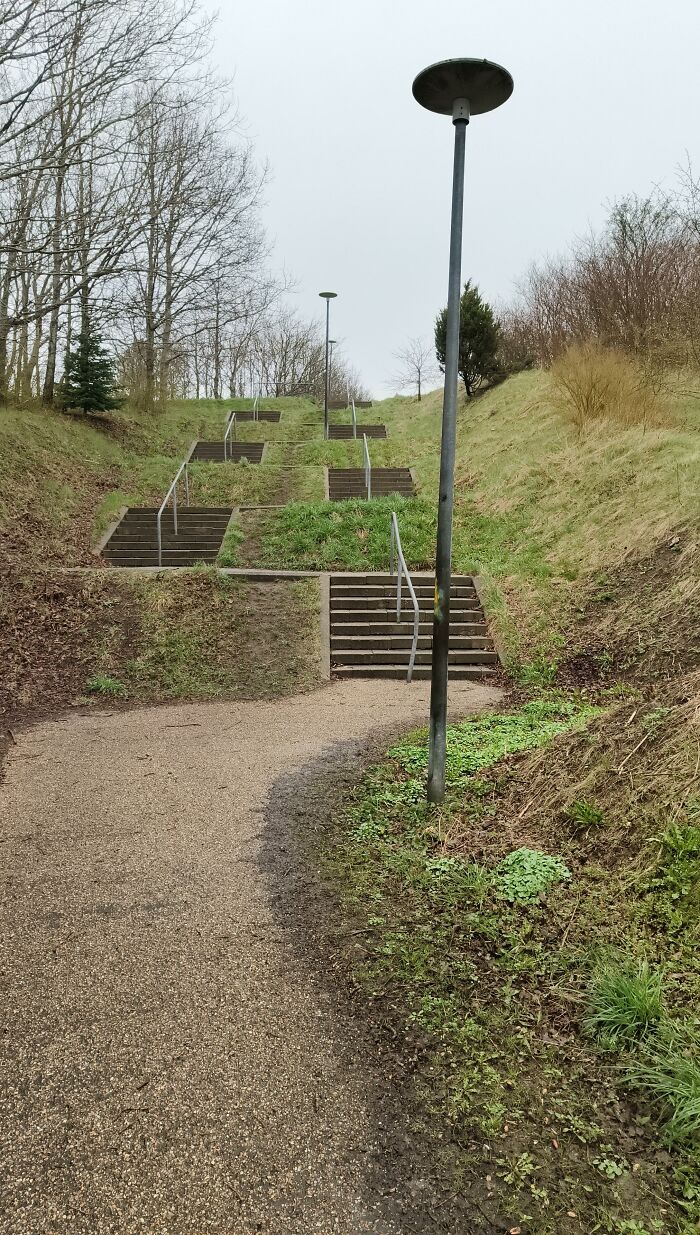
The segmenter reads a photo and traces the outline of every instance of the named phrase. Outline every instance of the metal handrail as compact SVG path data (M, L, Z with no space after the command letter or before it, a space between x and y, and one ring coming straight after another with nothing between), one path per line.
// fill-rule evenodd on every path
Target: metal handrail
M258 420L258 410L259 396L256 396L254 400L253 411L253 420L256 421Z
M224 463L228 460L227 446L227 442L230 449L231 440L236 441L236 412L234 409L231 413L227 422L223 442Z
M353 427L353 438L356 439L357 437L357 420L355 404L354 397L351 402L352 421Z
M371 476L372 468L368 445L367 435L363 433L364 468L365 472L365 479L367 499L371 499Z
M157 514L157 534L158 556L158 566L162 567L162 533L161 522L163 512L172 494L173 497L173 520L174 534L178 536L177 515L177 484L184 470L185 478L185 495L186 505L189 506L189 487L188 460L185 460L180 466L176 475L168 490Z
M402 576L405 576L414 611L414 629L412 645L407 674L407 682L411 682L415 663L419 633L420 611L413 583L406 564L401 545L400 536L396 514L392 511L391 524L390 555L390 573L394 575L394 565L396 561L397 583L397 622L401 621L402 597Z

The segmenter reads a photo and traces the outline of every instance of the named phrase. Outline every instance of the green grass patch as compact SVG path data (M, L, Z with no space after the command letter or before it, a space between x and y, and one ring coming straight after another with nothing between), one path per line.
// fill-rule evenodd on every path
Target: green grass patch
M662 1021L656 1034L639 1055L628 1062L624 1073L627 1084L643 1092L647 1100L655 1104L664 1120L664 1140L669 1145L689 1146L695 1153L696 1174L693 1190L696 1194L692 1199L700 1201L700 1121L700 1036L696 1025Z
M240 547L244 537L244 533L237 519L232 519L227 526L215 564L220 567L237 567L240 563Z
M103 674L97 674L88 678L85 685L86 694L95 695L111 699L123 699L128 698L128 689L121 681Z
M346 570L384 570L388 568L391 514L395 510L400 524L403 549L408 565L418 569L428 567L433 558L436 522L435 505L418 499L394 496L367 501L357 500L343 502L293 503L276 513L268 526L261 547L261 565L277 569Z
M645 1037L661 1020L664 1008L662 975L645 960L629 960L624 963L605 962L594 974L584 1026L587 1032L600 1040L603 1045L611 1048Z

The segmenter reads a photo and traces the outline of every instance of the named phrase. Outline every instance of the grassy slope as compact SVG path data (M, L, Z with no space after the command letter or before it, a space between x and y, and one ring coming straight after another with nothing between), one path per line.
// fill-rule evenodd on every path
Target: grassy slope
M94 698L103 693L144 701L184 696L198 699L224 693L240 697L272 695L307 688L319 680L318 591L316 586L273 585L266 593L262 639L249 592L205 570L154 579L101 571L91 576L65 576L55 567L99 564L90 556L90 546L121 505L158 502L194 438L219 438L230 402L203 401L171 404L165 413L149 417L126 410L102 424L56 414L18 409L0 409L0 661L3 665L0 711L10 721L75 702L94 678ZM257 503L320 496L324 490L322 469L305 467L289 472L279 467L197 465L192 467L192 499L207 504ZM318 431L319 412L304 400L284 400L284 425L240 425L238 436L245 441L282 430L290 435Z
M456 475L455 570L481 574L505 649L515 662L545 661L557 655L569 610L581 588L627 559L644 559L674 528L698 526L700 509L696 479L700 455L700 400L680 393L671 398L672 426L646 431L603 423L579 437L564 415L548 402L548 378L540 373L523 373L460 408ZM441 395L434 391L421 402L401 397L374 405L372 419L387 423L388 440L370 444L374 464L412 464L420 493L413 515L405 504L400 521L405 526L409 563L418 567L431 564L434 544L434 508L439 472L438 450ZM273 520L261 549L265 564L327 568L355 566L366 552L366 565L382 566L382 544L388 541L388 512L378 505L350 511L354 526L340 534L341 512L324 506L291 508ZM297 448L298 461L324 460L341 466L360 465L361 446L353 443L315 443Z
M482 575L492 618L524 682L537 688L556 678L571 689L538 706L564 712L561 730L516 701L506 715L452 730L449 797L440 812L424 806L425 733L403 742L368 775L325 846L325 862L338 881L344 909L365 944L356 977L374 1001L383 1001L422 1062L416 1076L449 1213L450 1195L467 1197L473 1229L517 1229L528 1235L678 1235L700 1226L700 972L696 951L700 920L700 747L700 563L698 486L700 401L679 394L672 400L674 424L647 432L606 424L579 438L547 400L547 377L525 373L460 410L455 566ZM412 400L392 400L374 409L391 433L385 446L372 446L373 459L414 464L421 497L409 502L290 507L270 521L261 549L271 564L282 554L303 565L382 566L389 508L397 507L408 557L416 566L429 563L434 534L439 395L419 406ZM521 902L503 896L502 862L521 863L524 849L537 870L554 856L570 875Z
M101 424L85 422L77 418L32 410L0 409L0 542L3 557L15 548L25 561L74 563L88 560L89 547L123 505L158 503L195 438L221 438L228 409L245 401L200 401L174 402L162 413L148 417L128 409ZM222 469L198 465L193 468L193 500L258 503L294 497L305 499L323 496L322 469L303 467L297 474L268 466L260 469L240 465ZM269 401L285 408L283 425L242 424L237 432L240 440L318 432L318 410L304 400Z

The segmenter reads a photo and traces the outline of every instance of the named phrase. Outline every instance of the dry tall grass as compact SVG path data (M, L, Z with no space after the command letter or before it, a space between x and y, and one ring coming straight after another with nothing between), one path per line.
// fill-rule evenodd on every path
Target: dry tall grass
M659 381L644 368L640 362L618 349L606 348L593 341L571 345L551 366L551 379L554 404L571 420L579 433L605 418L627 427L639 425L645 427L666 425L670 419Z

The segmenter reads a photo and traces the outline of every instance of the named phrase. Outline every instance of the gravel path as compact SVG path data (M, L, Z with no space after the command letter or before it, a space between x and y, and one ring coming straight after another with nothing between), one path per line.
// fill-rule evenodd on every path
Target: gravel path
M2 1038L0 1048L0 1228L4 1235L130 1235L139 1231L162 1235L298 1235L402 1231L369 1184L369 1165L377 1151L367 1102L372 1067L360 1057L348 1062L333 1013L271 908L261 861L263 811L276 782L340 744L367 738L380 727L424 722L427 684L337 682L316 693L272 703L208 704L75 716L22 733L8 758L0 793ZM450 696L456 714L494 704L499 693L487 687L455 683Z

